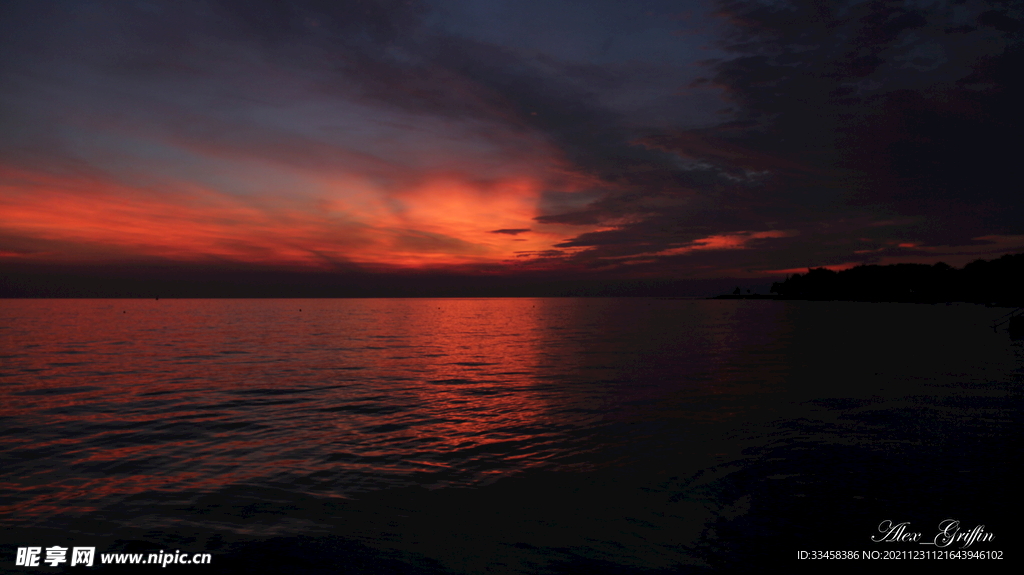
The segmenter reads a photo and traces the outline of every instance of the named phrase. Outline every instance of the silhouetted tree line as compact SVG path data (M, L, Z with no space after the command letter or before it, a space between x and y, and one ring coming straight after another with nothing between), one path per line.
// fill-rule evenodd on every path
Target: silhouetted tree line
M956 301L1015 306L1024 306L1024 254L1013 254L989 261L979 259L958 269L941 262L934 265L918 264L864 265L837 272L823 268L810 269L806 274L794 274L782 282L775 282L770 291L788 299L908 302L923 302L932 303Z

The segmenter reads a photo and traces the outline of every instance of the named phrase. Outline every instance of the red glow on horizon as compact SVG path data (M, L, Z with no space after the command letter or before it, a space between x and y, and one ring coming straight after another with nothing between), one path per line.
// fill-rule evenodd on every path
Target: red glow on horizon
M16 249L5 249L0 256L25 261L74 262L120 261L153 258L181 261L223 260L246 263L323 267L339 262L406 267L442 266L503 262L525 251L544 251L581 229L537 224L538 204L547 183L535 176L527 175L480 181L459 173L424 173L417 182L399 191L383 190L362 178L334 176L310 183L317 194L234 195L186 182L163 188L145 188L77 176L63 176L0 167L0 231L17 239ZM516 236L492 233L497 229L530 229Z
M762 273L766 275L795 274L804 274L810 271L810 269L817 269L821 268L828 269L832 271L843 271L863 264L859 262L849 262L841 264L794 268L771 270L766 270Z

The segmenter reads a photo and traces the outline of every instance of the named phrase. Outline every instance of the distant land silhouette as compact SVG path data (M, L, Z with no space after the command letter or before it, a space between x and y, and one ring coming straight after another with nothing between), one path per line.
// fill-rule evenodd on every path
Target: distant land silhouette
M989 261L979 259L958 269L941 262L932 265L922 264L864 265L837 272L824 268L809 269L807 273L793 275L781 282L774 283L770 291L782 299L933 303L946 302L965 302L1007 306L1024 306L1024 254L1012 254ZM742 295L734 291L731 295L717 296L721 299L744 299L769 298L773 296Z

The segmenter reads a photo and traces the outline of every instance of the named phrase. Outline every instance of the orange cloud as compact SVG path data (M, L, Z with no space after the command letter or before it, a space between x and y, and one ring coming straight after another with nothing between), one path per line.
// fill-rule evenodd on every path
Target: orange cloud
M8 245L0 245L0 258L42 261L111 261L155 258L183 261L222 260L251 263L321 267L341 262L412 267L497 262L517 257L515 252L547 250L564 238L557 226L537 224L534 220L545 181L534 175L478 180L456 172L424 174L400 190L382 189L367 178L356 175L301 174L305 187L292 194L234 195L189 182L167 182L145 187L81 176L60 176L0 166L0 235ZM522 238L492 234L493 229L535 229Z
M794 231L770 230L762 232L737 232L729 234L715 235L695 240L689 245L661 251L653 255L680 255L699 250L728 250L747 249L752 240L791 237L798 234Z
M806 267L799 268L794 268L771 270L765 270L758 273L765 275L796 274L802 274L806 273L812 268ZM852 268L863 264L860 262L849 262L841 264L818 266L813 266L813 268L823 268L838 272Z
M760 232L753 232L743 231L726 234L713 235L694 240L687 245L675 247L654 252L647 252L625 256L618 256L606 257L601 259L617 259L650 258L660 256L670 256L685 255L695 251L708 250L735 250L748 249L751 242L757 240L790 237L797 235L796 231L771 230ZM641 262L630 262L633 263L643 263L655 260L646 259Z

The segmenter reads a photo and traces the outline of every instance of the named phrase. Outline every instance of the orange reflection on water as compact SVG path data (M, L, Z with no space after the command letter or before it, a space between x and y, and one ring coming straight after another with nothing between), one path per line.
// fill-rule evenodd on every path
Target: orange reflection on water
M541 335L544 309L532 300L160 300L33 301L1 312L23 332L9 368L16 376L0 392L6 415L22 423L25 433L7 437L0 446L19 463L7 469L8 488L19 500L3 512L40 517L65 504L81 511L152 491L215 491L243 483L295 483L335 494L378 488L426 474L419 482L464 484L542 464L556 452L557 427L572 423L552 412L559 401L537 384L537 366L549 362ZM72 355L75 361L53 360Z
M380 376L385 379L406 377L415 372L415 381L402 388L422 408L422 415L430 421L395 433L401 439L431 446L428 456L408 461L429 467L451 466L432 457L444 452L483 451L502 446L508 449L504 456L511 458L529 457L514 452L530 443L551 420L551 404L534 388L536 366L543 351L537 333L542 327L540 316L544 313L530 299L455 299L433 300L429 306L422 305L422 300L376 300L382 317L393 318L382 331L403 347L373 350L379 355Z
M7 386L0 386L0 401L16 433L0 437L0 447L11 464L3 471L17 512L30 517L65 501L80 506L109 506L145 492L213 492L248 485L279 485L338 497L403 485L469 485L534 468L591 469L609 462L588 455L623 440L618 426L649 419L702 422L726 421L756 404L751 398L773 384L779 373L755 365L767 356L746 355L745 349L763 349L775 308L699 302L634 299L508 299L242 300L57 300L4 304L0 311L18 348L6 349Z

